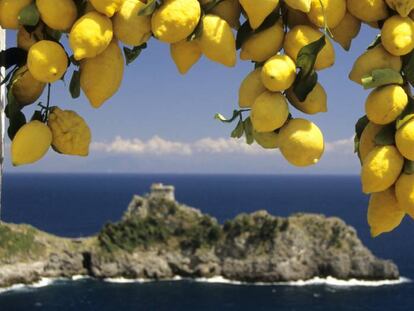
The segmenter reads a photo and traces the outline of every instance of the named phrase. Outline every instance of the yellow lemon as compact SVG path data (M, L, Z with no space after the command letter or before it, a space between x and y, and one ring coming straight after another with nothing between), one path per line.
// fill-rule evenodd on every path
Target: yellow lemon
M345 17L342 20L336 27L331 29L331 32L333 36L333 40L339 43L344 49L348 51L350 49L351 45L353 39L356 38L360 31L361 27L361 21L359 20L349 13L346 13Z
M106 15L108 17L112 17L120 8L124 0L90 0L90 2L96 10L97 11L101 13Z
M364 52L355 62L349 76L351 80L359 84L362 84L362 78L367 75L370 75L374 70L379 69L387 69L385 68L393 69L399 72L402 67L402 61L400 57L394 56L385 50L382 45L377 45L377 46Z
M320 28L326 27L325 25L329 28L333 28L337 27L344 17L346 13L346 0L311 0L311 8L308 14L309 20L315 25Z
M70 30L75 21L77 17L77 9L76 5L73 0L36 0L36 5L39 11L41 19L46 25L52 29L63 31Z
M324 89L321 84L317 83L313 90L311 91L303 102L299 101L292 88L287 91L287 96L290 102L295 108L304 113L312 115L323 112L327 112L327 95Z
M99 108L102 104L116 93L120 86L122 81L124 69L124 60L122 52L115 40L110 43L107 49L96 57L91 59L86 59L81 62L80 71L80 84L83 91L89 100L90 104L95 108Z
M248 74L241 84L239 91L239 104L240 108L250 108L254 103L258 96L267 91L261 79L261 68L258 68Z
M275 10L279 3L279 0L264 0L260 1L254 0L238 0L246 13L248 17L249 23L252 29L257 29L270 14Z
M0 0L0 26L5 29L19 29L19 22L18 17L22 9L31 4L32 0Z
M255 140L257 144L258 144L265 149L277 149L279 144L278 139L278 134L275 132L264 132L260 133L254 130L253 135Z
M405 215L404 211L399 205L397 201L395 193L394 188L390 188L382 192L372 194L370 198L367 216L368 223L371 229L371 233L372 237L376 237L383 233L391 232L392 231L399 226Z
M152 31L155 37L159 39L160 41L168 43L175 43L184 40L193 33L199 22L201 15L201 10L200 3L196 0L167 0L152 14Z
M107 48L111 41L113 36L113 29L111 20L107 17L97 12L89 12L77 20L73 26L69 36L69 40L70 46L74 53L74 59L79 60L86 58L92 58L100 54Z
M347 8L350 13L360 20L364 22L373 22L383 20L388 17L388 9L386 4L384 0L347 0Z
M263 66L261 75L262 81L265 87L269 90L274 92L283 91L291 87L295 81L296 75L296 66L293 60L289 56L285 55L276 55L267 61Z
M312 0L285 0L286 5L292 9L301 11L305 13L308 13L311 9Z
M183 40L183 41L176 43L170 45L170 52L173 59L178 69L181 74L186 74L191 68L200 59L202 55L200 47L199 42L195 40L191 41Z
M16 134L11 144L11 153L12 165L17 166L33 163L43 158L49 149L52 141L52 133L47 125L39 121L31 121L20 128Z
M380 87L371 92L367 99L365 104L365 108L368 119L372 122L377 124L382 125L388 124L396 120L399 115L403 112L408 103L408 97L405 91L401 86L397 85L390 85L388 86Z
M32 45L33 45L37 42L44 39L43 32L43 25L39 24L34 31L30 33L26 31L26 30L23 26L19 28L18 32L17 33L17 46L22 49L28 51Z
M324 151L324 139L321 130L313 123L305 119L291 119L286 125L282 127L279 133L279 147L282 154L290 164L300 167L304 167L316 164L322 156Z
M46 84L35 79L32 75L28 69L26 65L21 67L13 74L11 90L15 98L19 104L24 106L29 105L35 102L42 94Z
M236 63L236 44L234 35L230 26L225 20L215 15L208 14L203 17L202 24L202 34L199 40L202 53L211 60L229 67L234 67Z
M256 33L252 35L242 44L240 56L241 60L250 60L258 62L263 62L267 60L279 52L282 47L284 38L284 31L282 22L277 22L272 26L260 32Z
M414 219L414 175L402 174L397 181L395 187L397 199L402 209L404 209L410 216L410 217Z
M49 117L48 125L52 132L52 145L56 151L63 154L70 155L87 156L89 153L89 147L91 140L91 131L83 118L79 116L76 112L68 110L64 111L57 107L54 107Z
M323 35L323 33L309 26L303 25L299 25L290 30L287 34L285 38L284 45L284 50L295 62L301 49L305 46L320 39ZM316 61L315 66L315 70L321 70L330 67L334 64L335 60L335 52L332 44L330 40L326 37L326 44L319 54Z
M258 96L251 108L251 119L253 127L256 131L260 133L265 132L271 132L283 126L287 120L289 115L289 110L287 102L284 96L280 93L274 93L267 91Z
M398 149L403 156L407 159L411 161L414 161L414 118L405 123L400 129L397 130L396 135L396 144Z
M369 153L377 147L375 140L376 140L376 137L383 128L383 126L375 124L371 122L369 122L363 131L360 138L359 147L359 155L362 162L363 162L366 157L367 157Z
M68 58L62 46L53 41L45 40L41 40L33 45L28 52L27 65L30 72L36 80L46 83L52 83L62 78L68 67Z
M138 13L146 4L138 0L125 0L122 5L119 11L115 15L112 20L113 22L113 31L115 36L123 43L127 45L134 46L139 46L148 41L152 35L151 30L151 16L139 16Z
M414 1L412 0L385 0L389 7L394 10L398 12L398 14L402 16L403 17L407 17L414 8Z
M403 17L395 15L386 20L382 28L381 33L381 38L382 44L387 51L393 55L398 56L406 55L411 52L414 48L414 22L408 17Z
M215 7L210 10L209 13L216 15L227 21L232 28L237 29L240 27L241 6L238 0L224 0L218 3ZM200 0L201 4L204 5L212 2L212 0Z
M384 191L393 185L398 178L402 170L404 163L404 159L395 146L383 146L381 147L377 147L368 154L364 160L361 173L362 184L364 193L372 193Z

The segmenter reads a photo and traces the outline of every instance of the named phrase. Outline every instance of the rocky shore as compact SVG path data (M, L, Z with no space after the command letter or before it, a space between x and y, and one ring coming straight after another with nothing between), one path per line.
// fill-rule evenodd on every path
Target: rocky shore
M327 218L321 215L299 214L287 218L275 217L262 210L252 214L242 214L222 225L215 219L195 209L176 202L172 196L149 195L134 196L122 220L117 223L109 223L95 236L82 239L64 239L42 232L30 226L0 223L0 287L6 287L19 283L30 284L44 277L68 277L83 275L97 278L168 279L178 276L192 278L208 278L220 276L230 280L245 282L285 282L331 276L338 279L383 280L394 280L399 278L398 268L393 262L376 258L360 241L355 230L337 218Z

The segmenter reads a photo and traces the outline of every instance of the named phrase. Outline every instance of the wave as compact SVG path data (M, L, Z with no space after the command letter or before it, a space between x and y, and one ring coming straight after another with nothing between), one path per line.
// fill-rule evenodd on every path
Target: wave
M402 277L397 280L370 281L354 279L346 280L342 280L331 277L323 278L318 277L308 280L302 280L290 282L262 283L263 282L249 283L229 280L220 276L209 278L201 278L191 279L177 276L170 279L162 280L162 282L183 281L216 284L224 284L236 286L290 286L294 287L309 286L322 286L341 287L345 288L352 287L370 287L393 286L413 282L408 278ZM13 291L24 291L31 290L54 285L55 284L61 282L79 281L92 278L88 276L78 275L69 278L42 278L37 282L29 285L25 284L16 284L6 288L0 288L0 294ZM158 281L147 279L107 278L103 282L119 284L139 284L156 282Z

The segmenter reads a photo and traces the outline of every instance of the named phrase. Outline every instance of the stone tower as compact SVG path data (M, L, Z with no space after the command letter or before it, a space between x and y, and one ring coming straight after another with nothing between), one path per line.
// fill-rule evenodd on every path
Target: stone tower
M171 201L175 201L175 187L170 185L164 185L161 183L156 183L151 186L151 191L149 197L151 199L155 198L156 199L162 199Z

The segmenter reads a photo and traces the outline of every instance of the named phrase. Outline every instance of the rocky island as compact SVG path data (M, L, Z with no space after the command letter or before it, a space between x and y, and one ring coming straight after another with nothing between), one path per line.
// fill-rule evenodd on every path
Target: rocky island
M321 215L297 214L287 218L275 217L264 211L248 214L242 214L233 219L221 224L214 218L195 209L178 203L174 197L174 188L160 185L153 185L151 193L144 196L134 196L121 221L106 224L96 236L79 239L69 239L57 237L38 230L30 226L0 223L0 287L6 287L19 283L30 284L44 277L68 277L83 275L98 278L118 278L163 280L179 276L189 278L208 278L220 276L230 280L245 282L284 282L332 276L339 279L382 280L394 280L399 278L398 268L393 262L376 258L361 242L355 230L337 218L327 218Z

